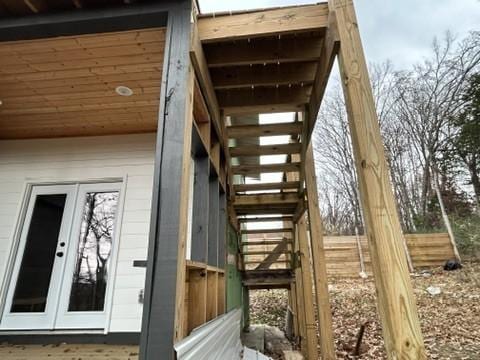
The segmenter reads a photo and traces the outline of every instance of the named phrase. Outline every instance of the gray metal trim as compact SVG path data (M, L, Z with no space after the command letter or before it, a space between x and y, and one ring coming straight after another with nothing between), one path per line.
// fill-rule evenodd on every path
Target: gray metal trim
M92 10L86 10L44 15L34 15L17 18L8 18L0 20L0 41L26 40L62 36L66 36L138 29L156 27L163 27L167 25L168 11L175 6L175 2L168 1L150 5L135 5L123 8Z
M240 309L236 309L215 319L196 329L186 338L177 343L174 347L177 355L177 360L232 360L241 359L242 347L240 337L242 313Z

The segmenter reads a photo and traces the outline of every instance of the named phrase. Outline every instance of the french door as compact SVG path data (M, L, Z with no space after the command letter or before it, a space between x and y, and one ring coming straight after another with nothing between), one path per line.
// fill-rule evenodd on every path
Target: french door
M24 219L2 318L0 324L0 329L26 329L30 330L77 329L81 328L90 329L104 328L106 323L108 296L112 285L111 270L111 259L116 247L115 235L121 183L103 183L101 184L86 184L33 186Z

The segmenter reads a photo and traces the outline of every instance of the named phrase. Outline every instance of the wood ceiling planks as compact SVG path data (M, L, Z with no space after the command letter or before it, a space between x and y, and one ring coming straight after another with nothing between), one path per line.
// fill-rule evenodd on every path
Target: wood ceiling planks
M165 40L165 29L152 29L36 40L0 43L0 99L3 103L0 107L0 138L26 138L131 133L156 131L157 117ZM114 90L121 85L127 86L133 90L133 95L128 97L119 96Z

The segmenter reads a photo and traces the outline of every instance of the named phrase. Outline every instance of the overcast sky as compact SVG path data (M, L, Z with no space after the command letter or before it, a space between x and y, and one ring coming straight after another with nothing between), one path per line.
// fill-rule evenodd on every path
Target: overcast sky
M355 4L365 50L368 62L380 62L390 59L396 68L401 69L421 60L428 55L434 36L441 37L448 29L457 36L462 37L472 30L480 30L480 0L356 0ZM320 2L307 0L199 0L202 12L225 11L291 5Z

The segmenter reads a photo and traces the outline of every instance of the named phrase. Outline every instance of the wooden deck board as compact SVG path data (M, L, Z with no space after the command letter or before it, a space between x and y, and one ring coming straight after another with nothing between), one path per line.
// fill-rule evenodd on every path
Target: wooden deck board
M95 344L59 344L37 345L15 345L3 343L0 346L0 359L5 360L28 360L32 359L41 360L43 359L56 360L107 359L112 360L138 360L138 353L139 349L137 345L117 345Z

